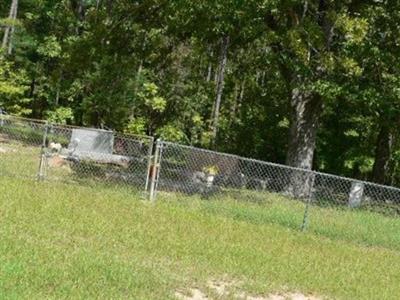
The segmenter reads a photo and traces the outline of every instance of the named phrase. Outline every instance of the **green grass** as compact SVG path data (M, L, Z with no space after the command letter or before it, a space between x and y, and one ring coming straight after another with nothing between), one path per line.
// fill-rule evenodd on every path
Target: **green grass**
M308 213L308 219L306 225L306 232L338 240L341 240L366 246L382 247L400 251L400 218L396 217L391 217L372 211L333 207L325 207L311 206ZM301 230L303 221L305 208L305 203L295 200L291 200L281 195L269 193L263 193L258 202L243 201L236 197L234 199L230 197L218 198L207 201L200 201L197 197L184 198L178 203L188 208L194 208L209 213L226 217L238 221L242 221L253 224L258 225L276 224L296 230ZM170 199L173 194L163 193L159 193L159 198L163 201ZM249 198L254 200L255 196L244 195L244 199Z
M175 290L197 287L206 291L208 279L229 278L238 282L238 289L253 295L265 295L271 292L299 291L337 299L400 299L400 252L379 240L375 241L376 246L368 246L353 240L323 237L324 232L304 234L289 224L279 223L288 207L281 199L272 197L265 203L239 203L230 199L222 200L176 199L170 195L160 195L163 200L154 205L141 200L141 196L128 189L41 183L0 177L0 299L91 298L173 299Z
M6 136L0 134L0 175L3 174L18 176L23 177L28 177L33 178L37 176L39 165L39 159L41 151L41 147L37 146L27 145L21 142L13 141L8 141Z
M49 178L75 183L68 185L57 182L38 182L0 177L0 299L95 298L173 299L175 292L195 287L212 294L206 283L211 279L228 278L238 283L237 289L252 295L266 295L272 292L295 291L337 299L400 299L400 219L369 211L344 208L310 206L307 232L300 232L306 204L274 194L251 191L233 192L203 200L198 197L179 196L172 193L159 193L157 205L146 202L141 192L118 185L107 186L93 177L80 176L68 168L49 168ZM35 178L38 170L40 148L20 142L11 142L0 135L0 174Z

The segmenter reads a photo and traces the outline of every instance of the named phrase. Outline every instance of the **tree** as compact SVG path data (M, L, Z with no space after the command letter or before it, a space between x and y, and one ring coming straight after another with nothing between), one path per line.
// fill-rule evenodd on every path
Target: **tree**
M276 60L287 89L288 100L290 107L290 123L289 140L286 159L288 165L299 168L312 169L319 125L325 103L328 98L336 98L341 92L340 80L342 71L349 62L353 62L352 53L346 51L349 44L362 42L365 33L367 21L363 18L359 17L355 13L359 8L345 1L336 1L323 0L319 1L306 1L307 5L299 1L280 3L276 10L266 15L265 20L267 26L271 33L271 46L276 55ZM310 188L303 179L294 179L290 187L291 192L294 196L305 195L310 192Z
M261 6L258 1L248 1L244 3L230 0L214 2L205 2L201 4L185 0L175 1L170 6L170 11L173 16L173 25L174 31L178 31L182 35L189 35L197 38L207 45L220 45L218 64L216 68L216 83L213 107L210 119L211 145L215 147L218 134L220 115L220 111L225 83L225 75L228 62L228 52L236 47L245 45L255 39L261 31L261 24L260 11L264 11L265 7ZM183 31L179 28L184 28Z
M171 140L281 163L308 170L315 169L382 183L400 184L399 133L396 128L400 118L399 90L399 4L395 1L334 1L330 0L252 1L194 1L184 0L112 1L82 0L14 0L0 3L0 14L9 17L2 20L2 42L6 43L1 63L1 106L11 112L65 123L110 128L124 131L149 134ZM292 196L308 197L313 178L300 171L288 175L287 190ZM7 54L12 47L12 56Z
M2 48L10 55L12 51L12 42L13 36L15 29L15 24L17 15L18 7L18 0L12 0L11 4L8 18L7 23L5 27L4 32L2 44Z
M29 103L29 99L23 97L24 93L27 88L26 83L26 75L23 70L14 71L14 67L12 63L7 61L4 56L0 55L0 108L4 108L7 112L19 115L26 115L30 113L30 110L25 108L25 105Z

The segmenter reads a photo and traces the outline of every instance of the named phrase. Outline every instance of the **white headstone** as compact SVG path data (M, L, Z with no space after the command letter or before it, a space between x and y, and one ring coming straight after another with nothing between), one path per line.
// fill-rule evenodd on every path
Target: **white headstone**
M353 182L351 186L350 192L349 195L349 206L353 208L359 207L361 204L363 198L364 190L364 184L361 182Z
M74 150L74 153L85 152L91 152L107 154L112 154L113 152L114 137L113 132L110 131L100 130L73 129L70 143L69 148L70 150Z

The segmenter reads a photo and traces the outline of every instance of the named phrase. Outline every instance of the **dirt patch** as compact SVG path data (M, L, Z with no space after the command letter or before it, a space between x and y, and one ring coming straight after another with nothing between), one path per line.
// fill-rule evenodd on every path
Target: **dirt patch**
M238 286L238 282L226 280L210 280L207 285L208 293L198 288L191 288L185 292L177 291L175 295L177 299L186 300L201 300L224 299L251 300L322 300L322 298L316 296L310 295L306 295L302 293L298 292L288 293L272 293L265 295L252 295L246 292L239 290Z
M255 297L249 296L243 299L250 300L321 300L321 298L315 296L309 295L305 295L301 293L297 292L298 293L292 293L274 294L270 294L265 297Z
M224 279L226 280L212 280L208 281L208 287L212 290L219 296L223 296L230 295L235 288L238 284L238 282L232 280L228 280Z
M69 162L63 158L57 155L51 157L48 162L49 167L54 168L59 168L68 171L70 174L72 171Z
M49 159L49 166L52 167L62 167L68 165L68 162L66 160L59 156L54 156Z
M184 300L209 300L213 298L210 298L200 290L196 288L191 288L189 292L190 292L190 294L189 296L184 294L183 292L176 292L175 294L176 298Z
M11 152L16 152L16 151L15 149L11 149L8 147L0 146L0 154L3 154Z

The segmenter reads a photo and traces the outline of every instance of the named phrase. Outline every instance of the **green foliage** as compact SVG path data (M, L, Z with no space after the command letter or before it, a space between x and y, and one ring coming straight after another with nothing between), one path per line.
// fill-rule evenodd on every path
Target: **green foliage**
M159 96L159 93L157 85L153 83L144 83L140 92L138 92L137 96L139 101L143 102L146 107L151 110L155 112L160 112L160 113L164 111L166 107L166 101L163 97Z
M46 37L43 43L44 44L39 45L37 49L37 52L45 57L52 58L56 58L60 56L62 50L60 45L55 36L49 36L51 37Z
M347 43L352 44L361 44L367 36L369 27L369 20L365 18L355 17L351 17L345 14L340 14L342 15L338 16L336 25L338 29L344 33L344 37Z
M74 118L72 109L68 107L60 107L56 109L57 110L47 112L47 120L52 123L63 124L67 124L67 122L72 122Z
M348 160L344 162L344 166L350 170L354 170L354 168L356 168L363 174L367 174L372 171L373 166L374 162L373 158L364 156L359 156L361 157L355 157L350 160Z
M27 89L26 82L26 73L22 70L15 70L13 64L5 59L4 57L0 56L0 107L3 107L6 111L20 115L25 115L30 113L30 109L26 108L26 107L30 100L24 97L24 93Z
M130 120L129 122L126 126L125 131L126 133L135 134L142 134L140 135L146 134L146 125L147 123L145 118L139 117L141 118L135 118Z
M173 124L167 124L162 127L161 127L156 131L156 135L162 139L163 140L175 142L183 142L183 143L187 141L187 138L182 130L177 126Z

